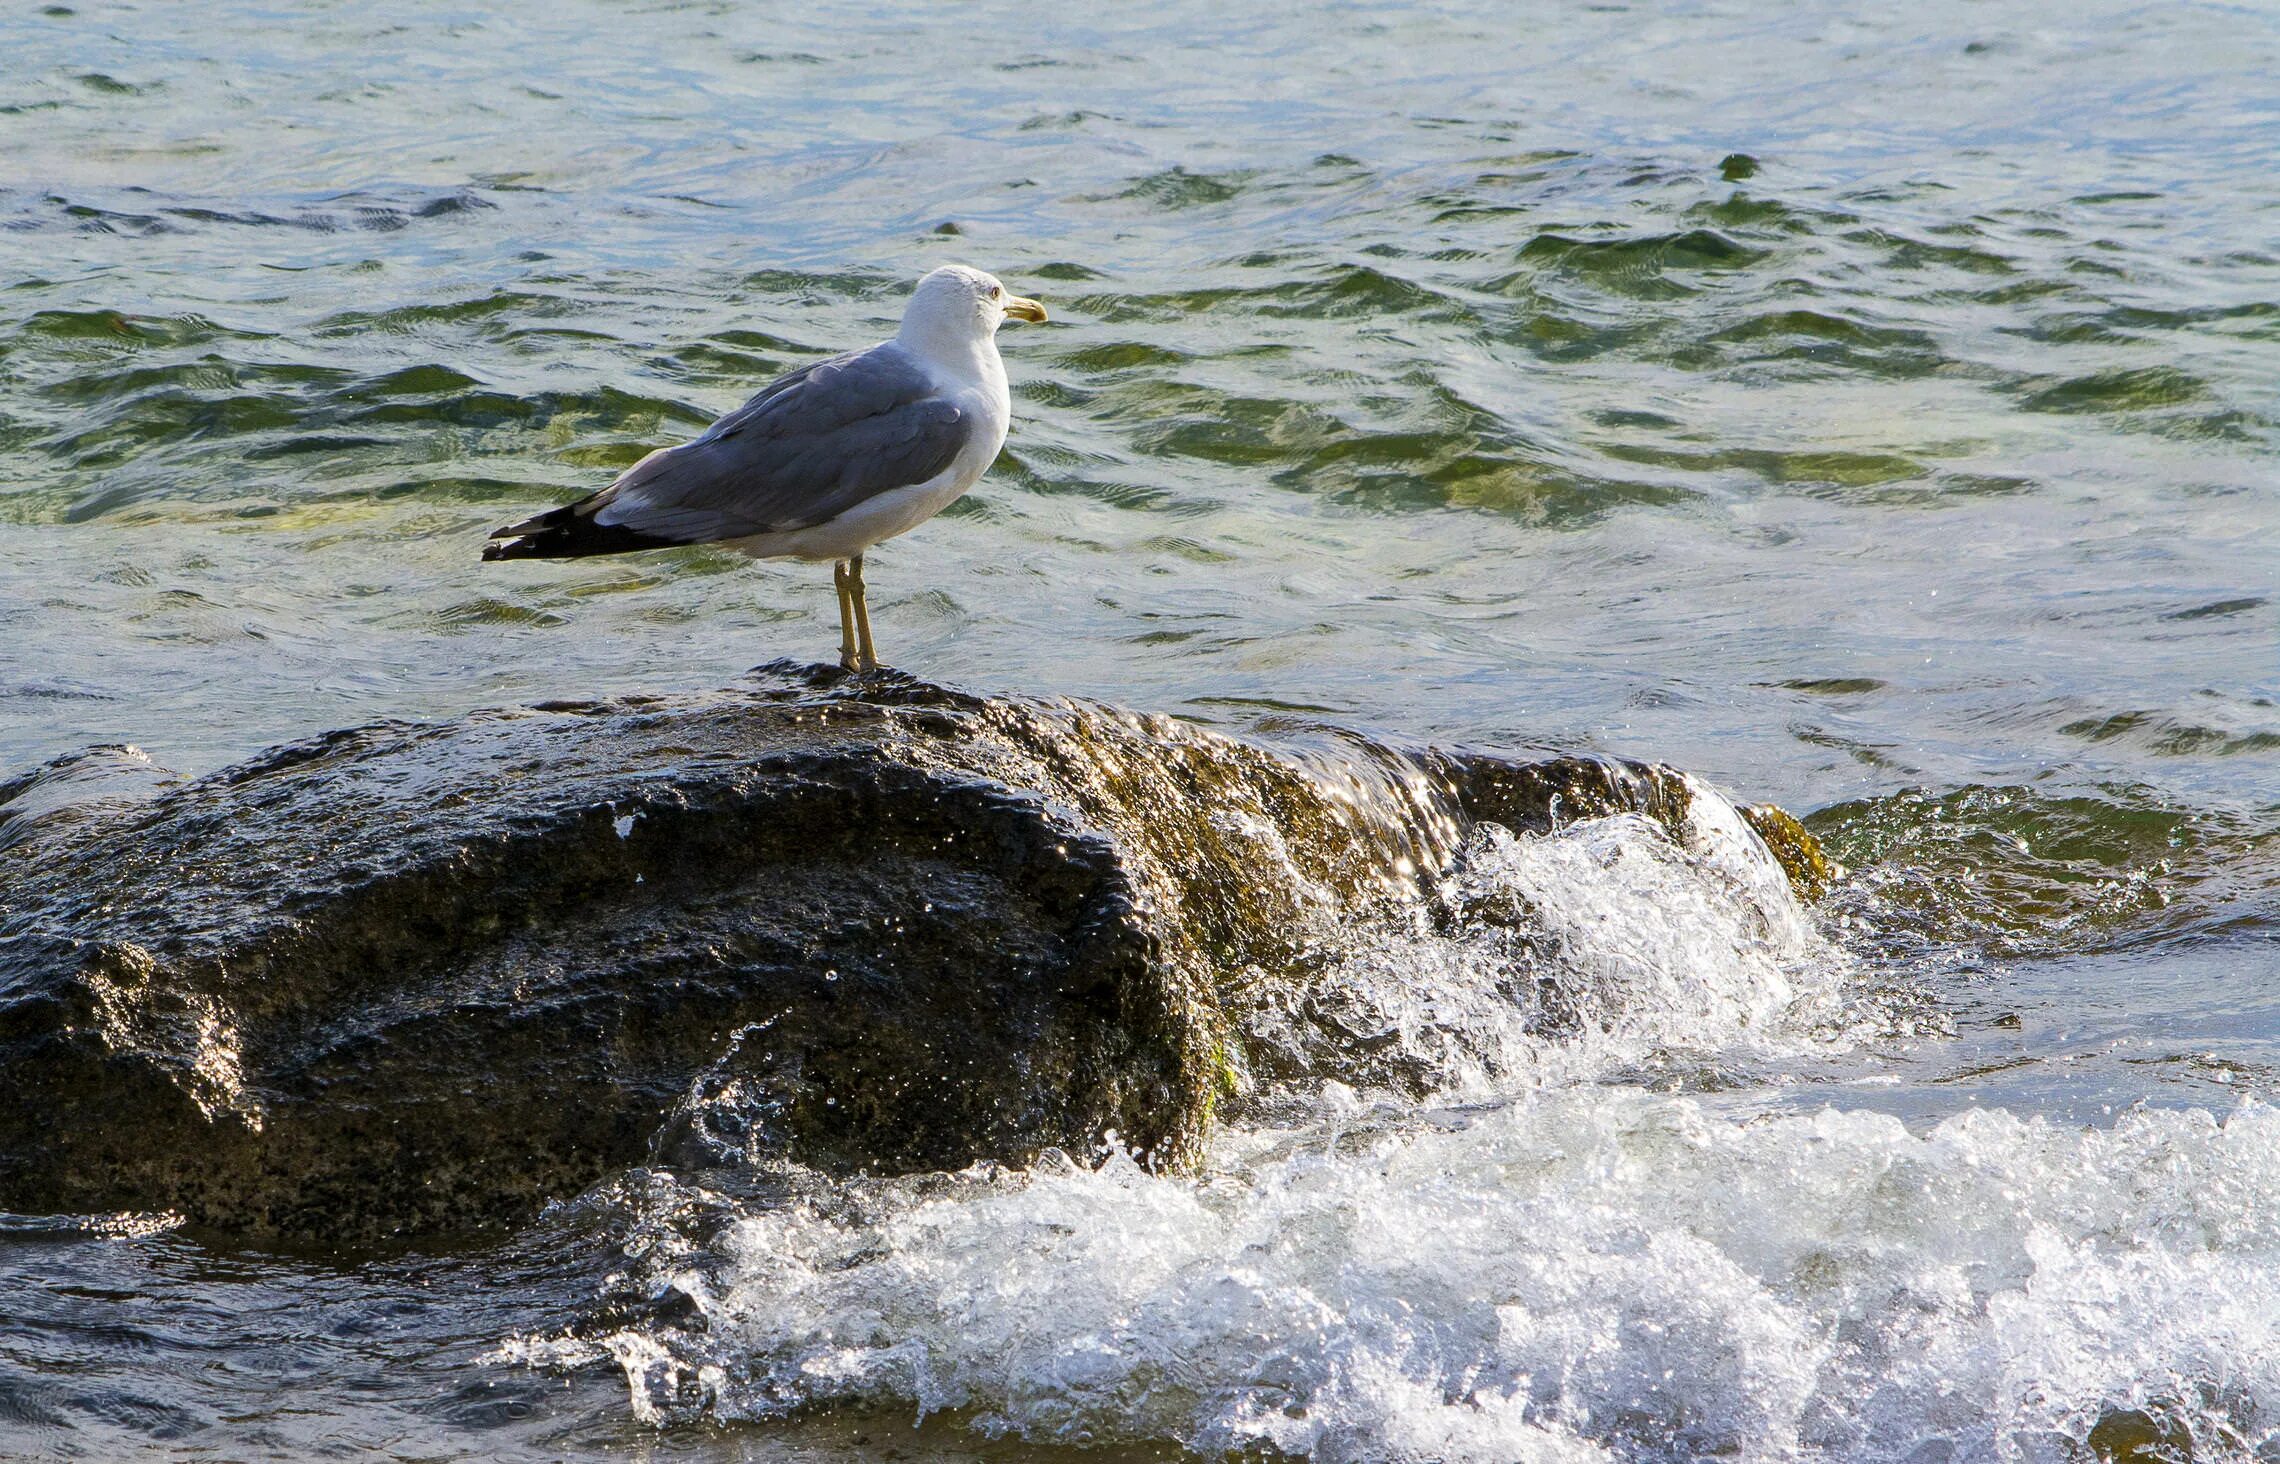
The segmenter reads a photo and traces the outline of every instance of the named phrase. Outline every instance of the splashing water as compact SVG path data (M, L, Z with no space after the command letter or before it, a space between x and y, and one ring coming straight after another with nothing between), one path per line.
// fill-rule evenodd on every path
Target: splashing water
M1263 1002L1245 1021L1246 1033L1270 1074L1338 1071L1415 1096L1479 1097L1524 1084L1576 1080L1663 1063L1674 1054L1778 1053L1834 1044L1891 1024L1893 1013L1866 1001L1853 981L1856 960L1814 928L1775 860L1722 794L1694 781L1686 823L1675 838L1650 818L1630 814L1583 820L1544 837L1516 836L1495 824L1476 828L1435 899L1412 908L1408 922L1358 924L1327 937L1328 957L1302 992Z
M2248 1105L2220 1124L2204 1114L2145 1113L2088 1133L1997 1112L1967 1113L1916 1137L1891 1117L1831 1112L1747 1122L1693 1100L1596 1087L1533 1094L1465 1117L1342 1136L1334 1115L1302 1130L1230 1134L1203 1184L1151 1176L1121 1158L1094 1170L1061 1161L1012 1178L974 1173L935 1197L878 1196L885 1216L859 1223L804 1206L748 1216L726 1231L705 1264L673 1273L706 1326L514 1345L513 1356L561 1364L615 1357L645 1419L693 1406L725 1419L767 1417L820 1401L969 1414L974 1429L1039 1441L1159 1440L1210 1453L1261 1445L1327 1460L1682 1455L2033 1458L2084 1435L2107 1405L2169 1409L2210 1449L2273 1437L2280 1380L2280 1113Z
M1937 1440L1958 1457L2001 1456L2029 1435L2080 1438L2105 1403L2194 1407L2200 1430L2247 1430L2280 1389L2253 1361L2280 1338L2280 1285L2257 1274L2279 1239L2280 1164L2257 1152L2280 1135L2274 1114L2136 1116L2101 1134L1995 1113L1962 1115L1918 1136L1890 1116L1766 1114L1604 1082L1656 1051L1795 1053L1850 1040L1865 1024L1848 957L1816 932L1730 804L1701 788L1682 843L1636 815L1587 820L1541 837L1481 829L1442 896L1456 915L1442 931L1370 932L1329 970L1340 1021L1389 1048L1384 1070L1430 1075L1432 1106L1334 1083L1219 1137L1201 1180L1151 1175L1120 1152L1096 1168L1053 1155L1029 1170L814 1189L803 1202L743 1207L662 1178L630 1199L651 1286L680 1294L698 1319L509 1343L500 1358L560 1368L614 1362L642 1420L774 1418L822 1403L959 1415L981 1434L1060 1444L1155 1442L1212 1454L1258 1447L1323 1459L1591 1458L1654 1453L1900 1457ZM2117 1334L2114 1309L2157 1320Z

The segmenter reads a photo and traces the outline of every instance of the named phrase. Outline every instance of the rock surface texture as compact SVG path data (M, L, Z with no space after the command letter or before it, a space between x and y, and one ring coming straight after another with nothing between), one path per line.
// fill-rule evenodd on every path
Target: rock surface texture
M1576 757L1535 761L1383 746L1338 733L1283 751L1089 704L982 699L912 681L775 666L718 695L537 706L434 726L385 724L326 735L189 783L165 778L125 751L97 751L0 785L0 1209L22 1212L164 1210L243 1235L369 1240L509 1223L628 1164L697 1165L787 1157L826 1172L898 1172L1027 1159L1047 1145L1089 1151L1108 1130L1158 1165L1189 1161L1221 1104L1286 1068L1336 1069L1336 1034L1267 1059L1248 1042L1243 1014L1268 996L1297 1009L1324 929L1384 912L1425 909L1479 820L1522 831L1607 812L1640 812L1688 839L1699 785L1666 768ZM1775 809L1751 814L1801 891L1827 876L1808 835Z

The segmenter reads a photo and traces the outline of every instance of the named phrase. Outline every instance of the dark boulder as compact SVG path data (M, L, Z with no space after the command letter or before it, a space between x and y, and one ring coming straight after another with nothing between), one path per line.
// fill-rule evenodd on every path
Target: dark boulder
M364 1239L510 1222L627 1164L703 1165L784 1155L829 1172L920 1170L1090 1146L1107 1130L1160 1165L1189 1160L1244 1064L1234 987L1303 979L1310 931L1410 899L1450 862L1476 818L1523 828L1622 809L1681 824L1694 784L1667 769L1579 757L1536 762L1388 748L1353 737L1281 751L1094 705L979 699L890 675L865 681L778 665L746 687L709 696L548 705L434 726L387 724L334 733L183 784L124 751L89 753L0 788L0 1210L168 1210L238 1233ZM1792 820L1779 834L1818 857Z

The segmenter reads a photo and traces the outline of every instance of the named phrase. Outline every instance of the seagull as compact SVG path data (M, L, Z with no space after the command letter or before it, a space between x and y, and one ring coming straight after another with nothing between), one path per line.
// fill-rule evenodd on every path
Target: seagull
M955 265L935 269L919 280L893 339L802 367L776 380L688 443L651 452L598 493L492 532L483 560L573 558L717 541L752 557L833 561L842 632L840 665L863 674L879 668L864 595L863 555L871 546L917 527L965 493L997 458L1009 429L1011 397L995 337L1005 319L1041 322L1048 316L1042 303L1011 294L996 277L977 269Z

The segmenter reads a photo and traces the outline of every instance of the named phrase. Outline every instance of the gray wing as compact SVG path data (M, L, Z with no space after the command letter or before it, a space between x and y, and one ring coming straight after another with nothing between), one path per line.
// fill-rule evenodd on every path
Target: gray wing
M937 392L930 378L892 342L811 365L779 379L689 443L650 454L605 490L576 507L594 523L658 542L688 543L797 529L819 524L880 493L927 481L948 469L976 427L971 415Z

